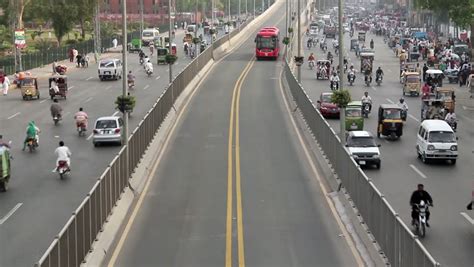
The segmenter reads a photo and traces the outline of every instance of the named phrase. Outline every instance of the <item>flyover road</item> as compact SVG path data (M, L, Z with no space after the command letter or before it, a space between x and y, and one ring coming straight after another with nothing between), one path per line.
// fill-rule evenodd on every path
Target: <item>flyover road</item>
M330 208L311 167L313 163L305 155L305 147L299 142L299 133L295 130L280 89L281 61L257 61L253 58L254 42L253 32L241 46L215 65L185 109L168 142L161 160L155 164L156 172L146 186L128 221L109 262L109 266L274 266L357 266L360 262L354 254ZM284 27L284 6L278 1L278 9L262 25Z
M445 266L474 266L474 253L473 222L474 214L466 211L466 206L471 197L472 188L474 180L473 175L474 158L472 153L474 145L474 107L474 101L469 99L466 89L455 84L449 85L446 80L444 86L451 86L456 89L456 113L459 119L458 136L459 159L454 166L444 162L424 164L418 159L415 151L417 130L420 122L421 97L409 96L404 97L409 107L409 116L405 125L403 135L399 140L389 141L384 138L377 140L381 145L382 162L380 170L369 168L364 168L365 172L373 181L408 225L411 223L409 200L418 183L423 183L426 189L432 196L434 200L434 207L430 209L432 214L430 221L431 226L422 242L432 254L436 260ZM364 91L368 91L373 100L374 105L369 118L365 120L364 129L376 135L377 111L380 104L387 103L397 103L402 96L401 85L399 81L399 62L394 53L383 42L383 38L368 34L366 41L367 47L372 37L375 44L375 54L374 69L381 65L385 75L382 85L378 86L374 83L369 87L365 86L362 75L358 72L354 86L349 86L346 77L344 87L349 90L354 100L360 100ZM302 84L315 104L319 97L321 92L329 91L329 81L317 81L314 72L305 64L302 68ZM344 40L345 44L345 52L356 69L360 71L360 64L353 51L349 51L350 37L346 32ZM339 120L328 119L331 126L339 133ZM318 46L310 50L316 53L318 59L323 58L322 51ZM328 49L334 54L332 47L332 39L328 39ZM306 57L310 51L304 47ZM333 66L339 65L336 57ZM420 66L424 65L420 58Z
M122 81L99 81L97 73L97 65L93 64L85 69L72 69L68 75L70 89L66 100L58 101L63 108L63 120L58 126L54 126L49 110L51 102L48 96L46 80L40 82L41 100L23 101L18 90L11 90L8 96L0 97L0 132L6 140L13 140L12 178L9 191L0 195L0 266L29 266L38 259L89 191L96 180L119 151L120 146L102 146L95 148L92 144L89 130L86 137L78 137L73 118L79 107L83 107L88 114L90 127L99 116L122 115L115 110L114 103L116 96L122 93ZM148 78L139 64L137 54L129 54L129 68L136 75L136 87L131 93L137 97L137 105L130 119L130 131L134 129L167 86L169 80L168 65L156 66L156 56L154 57L155 73ZM55 163L54 151L59 141L63 139L72 152L72 172L68 178L61 181L56 173L52 173ZM41 130L40 139L40 146L35 153L21 152L27 121L34 120ZM191 60L184 57L182 47L183 31L178 31L176 43L178 44L178 59L173 68L176 76ZM117 54L113 56L121 59L121 54Z

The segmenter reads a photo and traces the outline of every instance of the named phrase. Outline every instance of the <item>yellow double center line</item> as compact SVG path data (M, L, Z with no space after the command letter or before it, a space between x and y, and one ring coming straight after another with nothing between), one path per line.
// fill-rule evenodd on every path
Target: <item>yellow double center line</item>
M233 188L234 160L233 155L234 129L235 131L235 177L237 228L238 262L239 267L245 267L244 239L243 232L242 207L241 180L240 165L240 138L239 129L240 95L242 84L252 67L255 61L253 57L252 58L241 73L235 84L233 91L230 115L228 146L228 175L227 198L226 234L226 244L225 267L232 267L232 236L233 224L232 220L233 216Z

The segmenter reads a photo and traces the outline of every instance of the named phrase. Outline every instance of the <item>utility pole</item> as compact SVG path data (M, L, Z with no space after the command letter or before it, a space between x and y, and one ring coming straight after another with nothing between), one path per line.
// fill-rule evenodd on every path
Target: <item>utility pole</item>
M231 21L231 12L230 14L231 10L230 5L230 0L228 0L228 21L229 25ZM227 27L229 27L229 34L230 32L230 25Z
M122 0L122 54L123 68L123 72L122 76L128 75L127 56L127 51L126 46L128 42L127 39L127 31L126 0ZM124 109L123 112L123 136L125 148L125 168L126 178L128 181L129 175L129 147L128 140L129 122L128 118L129 112ZM128 97L128 82L124 76L122 79L122 89L123 93L122 97L124 98Z
M238 21L238 26L240 29L240 25L241 11L241 0L239 0L238 3L239 7L238 5L238 18L237 23Z
M143 0L140 0L139 7L140 5L140 40L139 44L140 50L142 47L142 42L141 44L143 29L144 31L144 7Z
M101 50L101 44L100 25L100 1L97 1L97 3L95 9L94 28L94 57L96 64L98 61L100 56Z
M297 24L298 29L297 34L297 55L299 59L301 56L301 28L300 19L301 9L300 5L301 0L298 0L297 3ZM298 82L301 82L301 64L297 64L297 76Z
M256 0L253 0L253 17L255 20L256 14Z
M171 32L174 31L174 27L172 27L171 8L171 6L172 0L168 0L168 11L169 23L168 40L169 38L168 47L168 53L171 54L172 48L172 36ZM169 83L172 83L173 79L172 70L172 64L168 64L169 66ZM173 104L174 102L174 96L173 98ZM140 0L142 1L144 0Z
M338 24L339 38L338 42L339 48L339 90L343 90L344 81L343 64L344 53L343 36L343 4L343 0L338 0ZM342 143L345 137L345 108L341 108L341 113L340 111L341 116L340 123L340 139Z

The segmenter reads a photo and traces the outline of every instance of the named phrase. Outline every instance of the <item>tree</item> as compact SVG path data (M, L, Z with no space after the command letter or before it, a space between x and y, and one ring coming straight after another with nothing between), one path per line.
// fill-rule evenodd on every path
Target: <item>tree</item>
M72 30L75 22L72 18L76 17L76 10L75 6L68 4L64 2L59 2L49 6L49 11L50 17L55 34L59 44L60 45L63 37Z
M82 39L85 39L86 32L87 26L87 22L92 23L95 13L95 9L97 5L97 0L77 0L72 2L74 6L75 4L76 10L76 18L75 20L79 23L81 30L81 35Z

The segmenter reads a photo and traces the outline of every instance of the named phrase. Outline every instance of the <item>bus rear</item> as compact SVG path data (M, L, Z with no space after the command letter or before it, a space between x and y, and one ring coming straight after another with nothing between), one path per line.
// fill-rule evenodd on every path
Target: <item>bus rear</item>
M255 40L256 44L256 50L255 54L257 59L271 58L276 60L278 58L280 50L279 47L279 32L278 28L274 27L265 27L258 32Z

